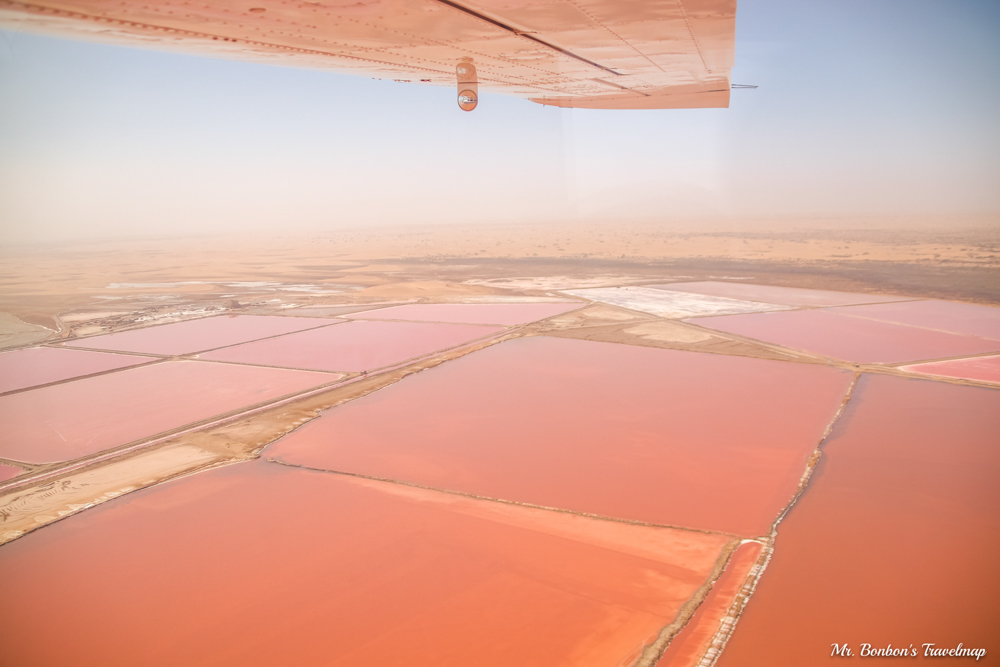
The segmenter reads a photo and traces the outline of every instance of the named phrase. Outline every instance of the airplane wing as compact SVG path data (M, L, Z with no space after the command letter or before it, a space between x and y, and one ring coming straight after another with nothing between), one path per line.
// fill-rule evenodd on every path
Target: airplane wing
M461 105L475 107L478 88L518 96L546 105L597 109L650 109L728 107L733 59L736 0L147 0L32 0L28 2L0 0L0 26L19 30L273 64L322 69L377 78L432 85L455 85L465 78L468 105Z

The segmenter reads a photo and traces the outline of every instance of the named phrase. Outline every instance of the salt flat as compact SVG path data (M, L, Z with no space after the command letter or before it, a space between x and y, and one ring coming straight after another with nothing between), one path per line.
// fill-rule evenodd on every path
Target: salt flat
M750 301L703 295L668 291L664 289L633 286L569 290L563 293L668 318L736 314L787 310L792 307Z

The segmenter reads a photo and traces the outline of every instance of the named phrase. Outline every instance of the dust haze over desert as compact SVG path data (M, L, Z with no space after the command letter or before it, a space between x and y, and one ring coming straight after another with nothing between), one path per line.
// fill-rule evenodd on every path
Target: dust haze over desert
M845 660L996 664L1000 505L1000 160L1000 10L984 2L650 2L648 12L602 0L487 2L209 4L190 10L171 0L136 8L97 1L0 3L0 600L0 654L13 665L644 665L677 666L810 665ZM478 107L459 110L449 68L457 48L480 68ZM735 15L727 109L715 85ZM601 31L569 32L570 16L584 17ZM687 65L694 82L674 77L665 57ZM325 66L333 50L358 47L350 58ZM661 41L635 41L649 21ZM382 31L408 43L373 45Z

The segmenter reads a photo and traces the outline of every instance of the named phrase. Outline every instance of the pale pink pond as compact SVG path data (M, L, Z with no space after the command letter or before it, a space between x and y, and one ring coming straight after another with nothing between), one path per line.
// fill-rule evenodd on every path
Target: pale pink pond
M0 552L0 625L3 629L3 663L23 667L62 665L126 666L549 667L580 667L628 665L706 580L728 537L609 522L270 464L259 461L216 469L122 497L4 545Z
M807 461L847 391L853 374L828 367L559 338L533 337L504 342L406 378L396 384L331 410L267 448L263 454L289 463L405 481L484 496L660 524L729 532L747 536L763 535L795 491Z
M907 325L993 339L1000 339L1000 308L972 304L931 300L839 308L829 311L839 314Z
M986 339L854 317L848 317L824 310L801 310L699 318L692 318L685 321L720 331L739 335L795 349L859 363L892 363L985 353L1000 350L1000 342Z
M63 348L39 347L11 351L0 354L0 393L11 391L150 362L151 358Z
M413 321L502 325L507 326L523 324L543 319L581 308L586 304L578 302L560 303L464 304L414 304L397 306L348 315L346 317L360 319L406 320Z
M834 306L888 302L905 300L905 297L797 288L777 286L708 281L676 283L649 286L659 289L746 300L782 305L799 306Z
M0 481L6 480L23 474L25 470L12 466L0 464Z
M313 306L298 308L291 308L284 311L283 316L289 317L338 318L344 314L355 313L372 309L373 305L356 305L352 306Z
M0 397L0 457L35 463L43 463L74 459L237 409L334 381L338 376L332 374L187 361L171 361L64 383Z
M502 328L474 325L401 322L363 321L358 320L331 327L320 328L217 350L200 355L202 359L305 369L356 372L373 370L449 348L497 333Z
M67 345L75 347L166 355L177 355L197 352L336 323L341 320L293 317L240 315L236 316L219 316L150 327L77 340Z
M987 382L1000 383L1000 355L995 356L988 356L911 365L901 367L905 370L933 375L982 381Z

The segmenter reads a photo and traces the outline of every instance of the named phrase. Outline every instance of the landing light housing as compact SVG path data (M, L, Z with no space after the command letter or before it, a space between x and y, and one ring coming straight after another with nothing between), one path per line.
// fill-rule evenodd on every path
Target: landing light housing
M478 104L478 82L476 68L470 61L463 61L458 64L456 68L456 72L458 95L457 101L460 108L464 111L471 111L475 109Z

